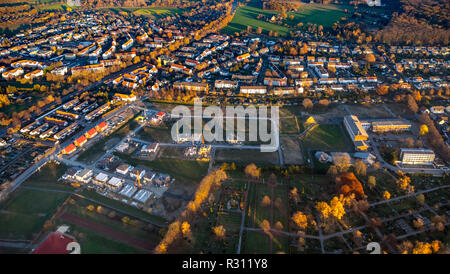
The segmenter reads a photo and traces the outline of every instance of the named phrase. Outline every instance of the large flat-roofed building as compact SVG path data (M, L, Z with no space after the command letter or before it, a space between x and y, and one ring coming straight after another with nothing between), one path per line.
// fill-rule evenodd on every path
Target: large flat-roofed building
M366 142L364 142L368 139L368 135L366 131L357 117L353 115L349 115L344 117L344 125L352 140L354 144L356 149L362 151L367 150L368 146Z
M400 152L400 158L403 164L425 164L429 165L433 164L433 163L435 159L435 154L432 150L428 149L416 149L402 148Z
M392 132L409 131L411 128L411 123L407 121L401 120L381 120L379 121L373 121L372 124L372 131L376 133Z

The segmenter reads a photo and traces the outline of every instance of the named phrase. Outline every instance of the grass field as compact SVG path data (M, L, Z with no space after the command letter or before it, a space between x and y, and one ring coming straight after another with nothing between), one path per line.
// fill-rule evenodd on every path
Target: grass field
M277 11L265 10L252 6L239 7L233 19L228 26L223 29L222 31L229 34L242 31L247 29L247 26L251 26L254 32L260 26L266 35L270 31L276 31L279 35L284 36L289 34L289 31L294 30L300 22L321 25L326 28L332 26L334 22L339 21L342 17L349 16L349 14L345 12L345 9L352 10L350 6L346 5L318 4L313 3L311 4L302 3L300 9L294 12L287 13L288 17L287 19L283 21L283 25L276 24L257 19L259 14L269 17L280 13ZM293 18L289 19L292 14Z
M37 234L41 229L45 221L50 218L58 206L62 204L69 194L26 189L18 189L0 208L0 237L8 239L25 239L32 240L35 234Z
M322 150L323 151L351 151L352 149L350 142L348 138L338 125L320 125L314 129L306 135L303 139L303 144L305 148Z
M134 166L138 166L139 165L148 167L153 169L158 172L166 173L179 180L195 181L199 182L206 174L209 166L208 162L195 161L187 160L167 159L161 158L157 160L151 161L136 159L128 155L120 153L113 153L117 156L128 163Z
M314 3L308 4L302 3L302 6L297 11L288 13L288 20L285 21L291 26L296 26L299 22L306 23L321 25L326 28L327 27L332 27L333 23L339 21L343 17L348 16L348 13L345 12L345 8L350 8L342 5L338 5L326 4L328 5ZM290 15L294 15L294 19L289 19Z
M171 143L172 139L170 129L166 128L154 127L144 127L138 131L137 134L138 138L140 138L146 141L152 142L167 143Z
M153 215L139 209L135 207L125 204L120 201L115 200L105 197L101 195L96 192L87 190L83 190L80 194L86 197L91 199L102 203L112 208L115 208L126 213L127 214L135 216L149 220L158 225L163 226L165 225L166 221L165 219L159 216Z
M23 185L33 187L42 187L42 190L21 188L15 191L5 202L0 205L0 238L25 239L31 240L41 229L45 221L50 218L57 208L69 195L69 193L49 191L44 190L48 187L59 190L70 190L71 188L58 187L56 183L58 178L65 172L65 165L48 164L42 168L40 172L36 173L29 178Z
M239 7L235 15L230 23L222 31L225 33L231 34L235 32L239 32L247 29L247 26L251 26L254 30L260 26L266 34L270 31L277 31L279 35L287 35L289 32L289 28L281 26L260 20L256 19L259 14L267 16L271 16L279 13L275 11L270 11L264 10L249 6L245 6L243 7Z

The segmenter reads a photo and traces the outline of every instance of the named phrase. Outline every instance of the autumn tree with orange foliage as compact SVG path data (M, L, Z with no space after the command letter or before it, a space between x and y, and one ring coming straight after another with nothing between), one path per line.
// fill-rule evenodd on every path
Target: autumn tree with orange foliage
M345 196L349 196L353 193L357 199L361 199L365 197L365 194L362 186L360 182L352 172L345 172L347 173L343 173L338 177L336 179L336 186L338 190L338 193L343 195Z

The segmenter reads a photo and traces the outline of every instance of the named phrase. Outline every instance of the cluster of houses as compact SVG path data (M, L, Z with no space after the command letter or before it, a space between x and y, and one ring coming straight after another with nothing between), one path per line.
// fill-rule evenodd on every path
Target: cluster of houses
M117 166L113 172L109 171L103 171L95 172L91 169L87 168L71 168L63 175L62 179L71 182L95 187L95 190L112 192L119 197L123 198L144 204L151 198L156 197L151 188L158 187L167 187L173 181L169 175L164 173L156 173L150 170L142 168L134 167L125 163L122 163Z

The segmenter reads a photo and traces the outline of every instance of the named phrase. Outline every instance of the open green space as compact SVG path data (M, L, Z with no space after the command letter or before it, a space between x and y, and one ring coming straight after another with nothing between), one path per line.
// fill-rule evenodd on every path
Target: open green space
M171 143L172 139L170 129L161 127L143 127L143 128L138 131L140 132L137 132L138 138L145 140L145 141L163 143Z
M134 158L129 155L121 153L116 152L114 154L126 162L134 166L145 166L155 170L162 173L166 173L178 180L191 181L195 181L199 182L206 174L208 170L209 163L204 161L184 160L160 158L156 160L152 161L138 159Z
M247 29L247 26L251 26L255 31L257 27L261 27L264 33L268 33L270 31L276 31L280 35L287 35L289 32L289 28L257 19L257 16L260 14L270 17L279 13L276 11L272 11L264 10L249 6L245 6L243 7L239 7L231 22L222 31L225 33L231 34L242 31Z
M287 18L280 24L269 22L263 18L257 19L258 15L262 15L269 19L273 16L277 16L280 12L272 10L264 10L251 5L239 7L232 21L222 31L229 34L242 31L243 30L247 30L247 26L251 26L254 32L260 26L266 35L269 31L275 31L282 36L288 35L290 30L295 30L300 22L304 24L308 23L312 24L321 25L326 28L331 27L335 22L340 21L342 17L349 17L355 8L349 5L318 4L316 3L302 3L300 8L297 11L287 12Z
M85 197L93 200L103 204L110 208L119 210L133 217L135 216L143 219L148 220L155 224L162 226L166 225L166 220L162 217L151 214L130 205L128 205L120 201L114 200L107 197L101 195L94 191L87 190L83 190L80 194ZM94 205L98 205L95 202Z
M19 189L15 191L7 201L0 206L0 237L8 239L25 239L32 240L35 234L39 233L45 221L50 218L57 208L70 195L66 193L44 191L19 188Z
M63 186L57 184L57 180L64 172L66 168L64 165L58 165L55 163L50 163L42 167L40 171L32 175L28 180L24 182L23 186L35 187L39 187L39 189L26 188L22 187L18 189L4 202L0 206L0 238L25 239L31 240L41 229L45 221L49 219L60 205L61 205L70 194L60 191L69 191L73 188ZM56 191L46 191L46 188L56 189Z
M301 7L296 11L287 13L288 17L286 23L291 26L296 26L299 22L320 25L324 27L332 27L333 23L339 21L343 17L350 15L344 11L345 9L350 7L343 5L323 4L313 3L302 3ZM289 19L292 14L293 18Z
M122 214L119 214L113 210L117 215L113 218L109 217L104 214L101 214L96 211L91 211L87 210L87 206L92 205L90 201L80 199L76 200L76 204L70 205L66 208L66 212L68 212L76 216L80 217L84 219L104 226L117 231L127 234L144 242L152 243L156 246L159 242L161 240L158 233L150 233L143 230L144 226L142 222L139 226L130 224L126 224L121 221ZM108 213L112 211L104 208L103 207L103 212Z
M322 124L315 128L306 135L303 139L303 144L306 149L314 149L318 150L335 152L338 151L351 151L352 149L349 138L338 125L326 124Z

